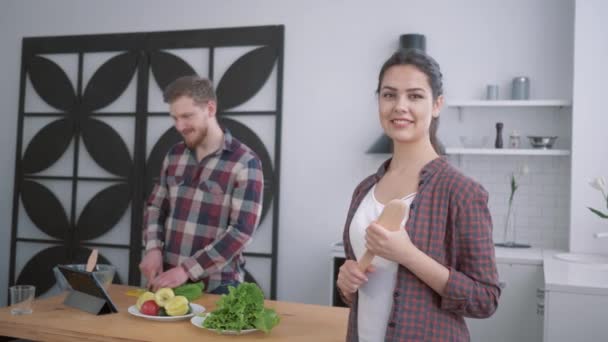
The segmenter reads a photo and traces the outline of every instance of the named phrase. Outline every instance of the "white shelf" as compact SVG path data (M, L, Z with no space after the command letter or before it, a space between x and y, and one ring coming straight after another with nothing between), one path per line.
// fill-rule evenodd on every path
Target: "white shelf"
M546 149L513 149L505 148L501 149L489 148L462 148L456 147L454 148L446 148L446 153L449 155L524 155L547 156L570 156L570 150Z
M448 103L448 107L558 107L571 106L571 101L567 100L554 100L548 99L550 100L476 100L454 101Z

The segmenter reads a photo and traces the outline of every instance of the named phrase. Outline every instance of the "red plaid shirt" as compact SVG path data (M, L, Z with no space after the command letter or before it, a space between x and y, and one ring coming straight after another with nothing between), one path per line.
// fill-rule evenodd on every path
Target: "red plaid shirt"
M254 152L235 138L225 130L223 147L215 153L198 162L194 151L188 149L183 142L174 145L165 157L159 181L150 195L144 219L146 251L156 248L162 248L165 267L175 267L181 265L187 272L192 281L204 281L207 291L211 291L223 282L231 280L243 281L244 274L242 250L250 240L258 223L262 207L263 179L261 162Z
M429 162L422 170L416 197L410 208L410 215L405 228L416 247L449 269L450 273L444 295L441 296L404 267L399 265L397 279L393 294L394 300L386 330L385 341L470 341L469 333L463 317L485 318L493 314L497 307L500 294L493 242L491 217L487 205L488 195L481 185L466 177L441 157ZM343 239L347 259L355 259L350 241L349 230L352 218L362 200L374 184L378 182L387 170L390 163L390 159L379 168L376 174L369 176L355 189L346 222ZM357 312L357 296L355 296L350 311L347 335L347 341L358 341Z

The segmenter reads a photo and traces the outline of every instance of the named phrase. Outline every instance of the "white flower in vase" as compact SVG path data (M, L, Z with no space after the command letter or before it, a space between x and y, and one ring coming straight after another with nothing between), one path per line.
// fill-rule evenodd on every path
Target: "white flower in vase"
M606 182L604 178L600 176L600 177L595 178L592 182L589 183L592 187L600 191L604 200L606 203L606 207L608 210L608 196L606 193ZM600 217L604 219L608 219L608 213L604 212L600 210L589 207L588 208L589 210Z
M518 188L519 188L518 177L526 175L530 172L527 164L523 164L523 165L519 167L517 171L511 173L510 182L510 186L511 190L508 202L508 208L506 217L505 222L503 234L503 242L495 245L503 247L520 248L527 248L531 245L516 243L515 238L515 234L513 207L513 202L515 194ZM513 239L509 241L508 236L509 230L512 230Z

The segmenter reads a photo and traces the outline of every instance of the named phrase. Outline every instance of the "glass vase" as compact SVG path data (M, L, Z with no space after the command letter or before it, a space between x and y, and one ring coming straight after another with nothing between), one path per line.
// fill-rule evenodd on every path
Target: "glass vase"
M503 225L503 235L502 242L494 244L499 247L516 248L528 248L531 246L528 244L516 243L516 220L517 216L514 209L510 205Z

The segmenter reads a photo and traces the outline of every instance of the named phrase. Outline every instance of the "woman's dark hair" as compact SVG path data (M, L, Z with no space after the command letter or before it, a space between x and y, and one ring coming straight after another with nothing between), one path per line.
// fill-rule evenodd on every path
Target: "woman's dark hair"
M426 75L432 92L433 101L443 94L442 74L438 63L430 56L423 51L418 49L403 49L396 52L390 57L386 61L381 68L378 79L378 85L375 93L379 93L381 85L385 73L391 66L406 65L411 65L415 67ZM437 137L437 132L439 124L439 118L433 117L430 124L429 133L431 143L436 152L440 155L444 155L445 151L443 146Z

